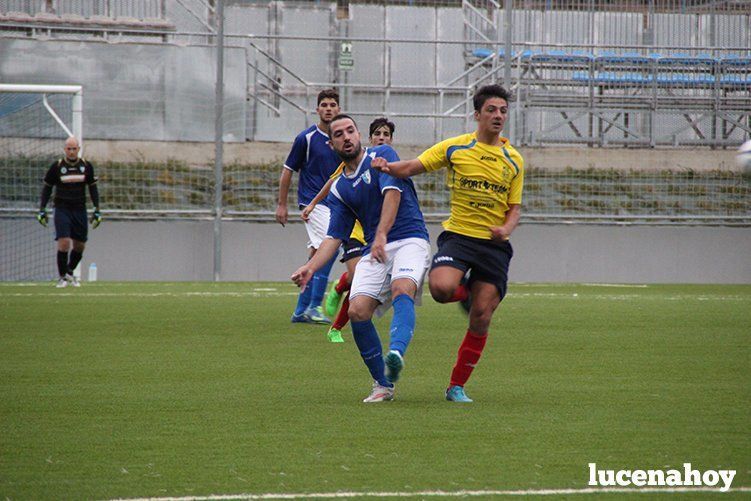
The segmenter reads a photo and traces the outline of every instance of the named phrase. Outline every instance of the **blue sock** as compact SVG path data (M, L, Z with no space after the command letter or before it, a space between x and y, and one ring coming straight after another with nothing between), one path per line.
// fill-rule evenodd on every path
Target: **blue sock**
M392 301L394 313L391 324L390 335L390 350L396 350L403 356L405 353L414 333L415 321L415 308L414 301L408 294L401 294Z
M310 284L312 291L308 307L311 308L315 308L321 305L324 296L328 285L328 277L335 261L338 255L338 253L320 269L314 274Z
M353 336L365 364L368 368L373 379L383 386L390 387L394 385L386 380L384 372L385 367L382 355L382 349L381 342L375 327L371 320L357 322L351 322L351 327Z
M294 313L297 316L302 315L310 301L310 299L312 292L312 283L308 283L304 290L298 295L298 299L296 307Z

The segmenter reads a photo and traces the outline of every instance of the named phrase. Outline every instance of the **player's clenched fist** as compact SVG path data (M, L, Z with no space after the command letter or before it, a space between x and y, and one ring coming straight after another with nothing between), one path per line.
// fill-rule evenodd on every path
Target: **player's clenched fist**
M309 281L313 274L313 270L306 265L304 265L294 272L291 276L291 280L299 287L305 287Z
M388 163L385 158L379 157L374 157L371 162L371 167L377 170L389 174L390 170L388 166Z

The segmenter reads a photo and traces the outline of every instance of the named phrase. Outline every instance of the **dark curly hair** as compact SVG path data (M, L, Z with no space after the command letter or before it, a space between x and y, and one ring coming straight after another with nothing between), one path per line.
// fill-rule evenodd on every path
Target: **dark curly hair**
M339 96L338 92L334 89L326 89L318 93L317 99L317 105L321 105L320 104L322 100L328 98L333 99L339 106Z
M501 86L496 84L487 85L480 88L474 93L473 100L474 110L479 112L487 100L495 97L504 99L508 103L512 95L506 89Z
M392 137L395 130L395 124L384 117L380 117L373 120L369 127L369 136L372 136L375 131L382 126L386 126L390 131Z

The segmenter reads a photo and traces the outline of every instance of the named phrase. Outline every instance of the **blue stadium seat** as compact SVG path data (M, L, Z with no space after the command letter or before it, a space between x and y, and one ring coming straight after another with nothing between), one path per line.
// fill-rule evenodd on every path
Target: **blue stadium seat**
M667 75L657 75L657 83L661 85L667 85L687 87L702 87L713 86L716 80L714 76L707 74L669 74Z
M744 67L751 67L751 57L747 56L741 56L733 54L721 58L720 62L723 66Z
M563 50L554 49L531 55L531 59L534 61L547 62L552 62L571 63L576 62L583 63L592 61L594 58L593 54L583 51L577 50L570 52L563 51Z
M483 48L473 49L472 54L473 56L482 59L489 57L494 53L491 49ZM505 57L505 49L501 48L498 52L499 57ZM512 49L511 56L513 59L516 55L516 53Z
M652 76L636 72L623 73L609 72L598 72L593 75L588 72L580 71L572 73L572 80L579 82L595 83L599 84L630 85L644 85L652 82Z
M751 88L751 75L747 76L737 75L723 75L720 79L720 83L722 87L741 88Z
M472 51L472 56L482 59L484 59L492 55L493 53L490 49L482 48L477 48Z
M521 52L521 59L524 60L529 61L530 59L536 55L541 53L540 51L531 49L526 49Z
M658 64L665 65L713 65L719 62L719 60L707 54L701 54L693 55L682 53L676 53L660 57L657 60Z
M634 52L617 53L612 51L602 51L599 55L595 57L596 61L601 63L624 64L647 64L656 60L656 56L652 55L647 56Z
M602 83L623 84L640 85L649 84L652 80L652 75L645 75L641 73L630 72L626 73L603 72L598 75L597 80Z

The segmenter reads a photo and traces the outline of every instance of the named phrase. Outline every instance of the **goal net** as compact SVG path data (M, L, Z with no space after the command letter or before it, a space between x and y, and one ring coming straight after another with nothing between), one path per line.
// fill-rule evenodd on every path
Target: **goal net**
M0 281L41 281L56 278L54 230L51 217L49 228L44 228L36 222L35 215L38 208L44 174L52 161L62 156L64 140L71 134L82 140L82 87L70 85L42 85L0 84Z

